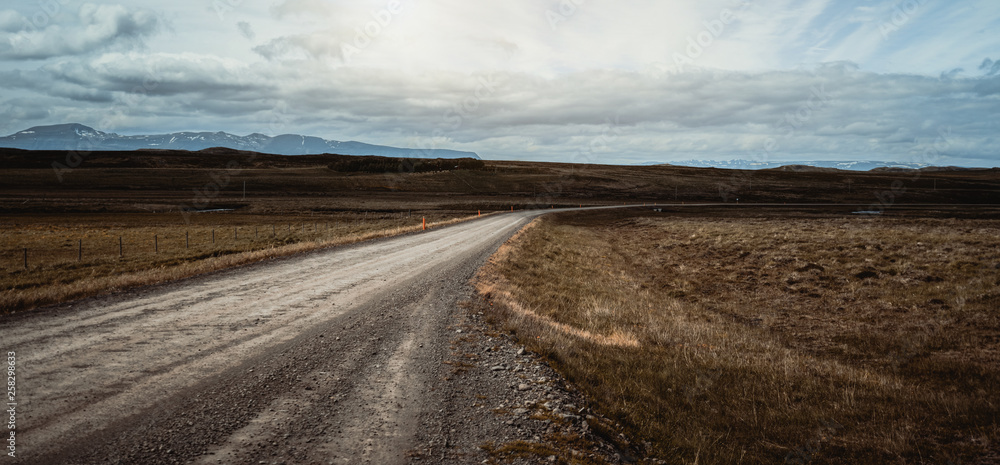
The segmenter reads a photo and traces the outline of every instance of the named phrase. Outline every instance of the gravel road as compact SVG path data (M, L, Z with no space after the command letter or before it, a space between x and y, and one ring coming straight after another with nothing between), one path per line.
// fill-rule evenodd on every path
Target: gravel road
M556 426L573 429L578 408L567 422L533 421L526 415L571 400L556 380L556 374L504 338L476 325L475 316L458 304L473 298L469 280L494 250L538 213L525 212L500 215L421 233L280 259L131 292L5 317L0 323L0 349L17 354L17 463L479 463L489 458L480 445L535 438ZM508 418L496 413L516 405L520 417ZM456 371L463 353L478 361ZM616 462L620 457L609 448L606 453Z

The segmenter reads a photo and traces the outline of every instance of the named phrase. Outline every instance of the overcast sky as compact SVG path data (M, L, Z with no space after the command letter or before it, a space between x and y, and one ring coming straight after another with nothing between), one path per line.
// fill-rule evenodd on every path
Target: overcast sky
M972 166L1000 166L1000 35L1000 3L995 0L905 0L901 1L829 0L504 0L192 0L93 3L71 0L5 2L0 12L0 132L8 134L37 125L77 122L108 132L139 134L184 131L224 131L241 135L294 133L387 145L476 151L484 158L617 163L703 159L911 161Z

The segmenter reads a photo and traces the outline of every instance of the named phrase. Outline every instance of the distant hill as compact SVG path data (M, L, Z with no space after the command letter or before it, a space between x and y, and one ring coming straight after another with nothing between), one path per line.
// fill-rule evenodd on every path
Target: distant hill
M791 167L786 170L801 171L808 167L857 171L866 171L889 168L900 169L923 169L931 166L924 163L875 161L779 161L763 162L738 159L721 161L715 160L690 160L669 162L670 166L709 167L732 169L753 170L772 169L784 167Z
M282 155L310 155L326 153L344 155L369 155L400 158L442 158L446 159L463 158L480 158L476 153L439 149L410 149L375 145L352 141L344 142L324 139L316 137L289 134L272 137L257 133L244 136L239 136L222 132L186 132L167 134L126 136L99 131L81 124L62 124L35 127L4 137L0 137L0 147L34 150L132 151L146 149L159 149L197 151L217 147Z

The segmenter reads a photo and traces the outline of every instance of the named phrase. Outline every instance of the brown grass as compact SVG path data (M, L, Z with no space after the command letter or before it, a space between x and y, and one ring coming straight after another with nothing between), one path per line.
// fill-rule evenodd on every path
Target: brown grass
M0 239L1 270L0 287L0 314L9 313L130 288L180 279L223 269L313 250L420 231L422 216L354 218L326 217L322 219L305 217L276 218L230 215L223 224L216 217L191 224L166 223L163 219L176 220L177 215L122 215L96 215L19 217L13 226L6 226ZM474 218L434 214L427 219L429 227L439 227ZM23 266L23 247L29 249L29 268ZM83 240L83 260L79 259L79 240ZM124 255L119 257L119 236L123 242ZM155 252L154 235L159 251Z
M1000 338L1000 222L988 220L805 218L770 217L737 219L582 213L545 218L503 247L478 277L478 289L494 302L492 319L534 349L553 359L563 372L639 441L651 441L656 456L676 464L797 463L864 464L901 463L975 464L999 460Z

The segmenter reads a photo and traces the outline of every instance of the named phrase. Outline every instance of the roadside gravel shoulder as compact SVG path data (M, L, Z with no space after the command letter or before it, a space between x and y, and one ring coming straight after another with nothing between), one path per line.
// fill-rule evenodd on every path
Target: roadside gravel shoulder
M435 425L418 434L419 446L409 453L414 463L470 464L475 463L498 464L602 464L661 463L640 458L645 455L641 445L632 444L619 430L614 422L596 412L586 398L542 357L524 349L514 336L497 331L484 317L489 310L489 300L469 290L471 299L460 301L448 329L449 353L438 375L443 391L438 395L444 400L439 410L429 412L424 424Z

